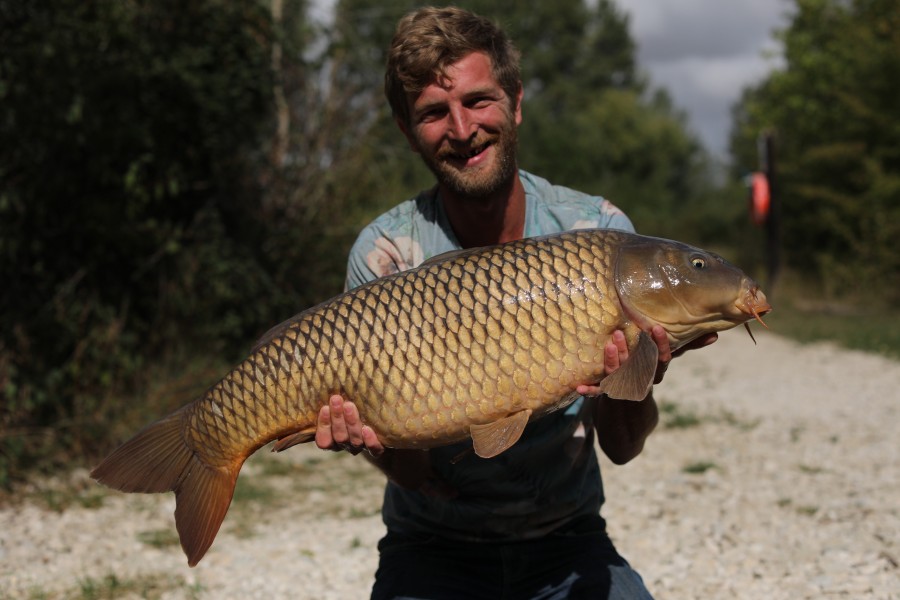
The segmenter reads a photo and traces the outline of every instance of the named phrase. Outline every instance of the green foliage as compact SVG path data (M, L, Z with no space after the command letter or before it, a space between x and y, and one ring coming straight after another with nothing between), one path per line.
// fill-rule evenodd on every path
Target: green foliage
M866 288L868 304L877 298L891 304L900 299L900 255L893 250L894 240L900 239L900 124L900 5L889 0L797 0L792 23L782 34L786 65L758 86L747 91L735 112L736 125L732 144L738 171L754 169L755 141L761 129L773 129L777 134L778 189L783 207L784 247L791 265L825 283L825 293L833 299Z
M262 309L244 303L249 293L265 294L266 278L255 269L254 245L262 232L253 226L251 165L269 115L270 80L267 15L256 2L133 2L57 0L45 3L3 3L2 47L0 90L0 267L5 283L0 306L0 383L4 396L0 425L0 478L19 454L39 453L56 445L83 452L85 441L103 438L104 401L146 365L147 360L184 336L216 349L228 348L260 327ZM216 318L195 319L206 310Z
M0 1L0 269L4 282L0 305L0 486L50 457L91 459L150 418L190 400L216 377L192 365L220 366L243 355L254 338L276 323L341 290L347 252L358 231L370 218L434 182L392 123L382 92L384 55L398 17L419 4L411 1L339 0L332 24L311 23L306 0L231 0L161 1L63 0L34 3ZM607 196L632 215L640 231L684 238L683 223L715 238L732 217L706 183L702 155L664 93L652 92L637 72L627 19L610 0L542 3L472 0L461 4L500 21L522 49L526 96L521 165L556 182ZM713 225L699 215L705 209L717 210ZM159 384L173 376L181 388ZM125 396L144 400L130 406Z

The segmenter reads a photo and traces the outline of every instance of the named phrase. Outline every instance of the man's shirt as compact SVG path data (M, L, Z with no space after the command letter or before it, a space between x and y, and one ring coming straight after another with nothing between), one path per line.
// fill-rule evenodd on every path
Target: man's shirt
M517 444L493 459L483 459L471 453L455 464L452 460L472 445L469 441L429 451L431 465L437 477L456 493L453 498L436 497L403 488L391 482L387 484L382 518L390 530L405 533L422 533L457 539L492 540L526 539L541 536L580 516L597 514L604 499L594 442L591 402L581 397L568 407L528 425ZM401 204L374 220L361 232L350 253L346 285L349 290L377 278L414 267L434 256L460 248L435 187ZM634 231L632 223L619 209L604 199L552 184L523 170L519 172L526 194L525 238L581 228L607 228Z

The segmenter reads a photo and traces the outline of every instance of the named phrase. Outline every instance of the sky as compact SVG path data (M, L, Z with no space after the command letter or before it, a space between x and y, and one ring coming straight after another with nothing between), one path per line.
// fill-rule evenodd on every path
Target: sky
M616 0L616 5L630 16L630 31L638 47L639 67L647 73L653 86L667 88L677 108L686 113L689 126L713 156L725 161L731 121L731 107L739 99L744 87L758 82L777 66L778 46L772 34L787 24L787 12L794 3L790 0ZM312 4L317 17L324 21L329 19L335 0L313 0ZM766 59L765 52L775 55Z
M652 86L666 88L677 107L686 113L689 126L715 158L727 159L727 147L731 121L731 107L739 98L744 88L760 81L777 66L778 46L772 35L773 31L786 27L788 12L793 3L783 0L618 0L617 5L630 16L631 34L638 46L638 65L649 75ZM775 56L765 57L766 52Z

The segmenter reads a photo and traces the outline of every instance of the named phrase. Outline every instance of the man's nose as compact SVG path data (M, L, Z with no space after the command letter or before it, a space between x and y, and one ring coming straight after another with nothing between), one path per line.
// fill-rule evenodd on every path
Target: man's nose
M473 137L477 130L477 124L471 117L468 110L463 107L450 109L450 128L449 133L451 138L460 141L466 141Z

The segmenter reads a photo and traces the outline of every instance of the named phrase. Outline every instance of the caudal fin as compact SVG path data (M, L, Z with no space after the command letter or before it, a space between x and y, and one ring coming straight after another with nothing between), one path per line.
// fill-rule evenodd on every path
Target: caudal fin
M203 462L185 442L183 427L184 408L150 425L115 450L91 472L91 476L102 484L121 491L148 493L174 491L176 496L176 525L182 546L191 567L196 565L212 544L224 518L232 499L236 481L243 458L226 467L213 467Z

